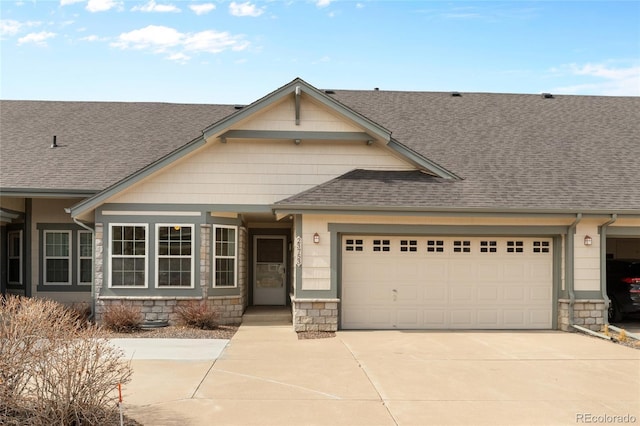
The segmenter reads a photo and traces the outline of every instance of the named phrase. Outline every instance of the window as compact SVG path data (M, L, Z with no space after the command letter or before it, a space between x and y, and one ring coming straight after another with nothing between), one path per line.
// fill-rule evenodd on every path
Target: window
M70 244L71 236L71 231L44 231L44 284L71 284L70 270L71 256Z
M417 240L401 240L400 243L400 251L403 252L417 252Z
M534 241L533 244L533 252L536 253L549 253L550 247L549 248L550 245L548 241Z
M236 287L237 249L237 227L233 226L216 226L214 229L214 251L213 255L214 259L214 279L213 285L216 287Z
M463 252L464 253L470 253L471 251L471 242L467 240L463 241L454 241L453 246L454 246L453 251L457 253Z
M7 233L8 245L8 249L7 280L9 284L22 284L22 231L18 230L16 231L10 231Z
M83 231L78 231L78 280L79 284L91 284L93 273L93 237L91 232Z
M510 253L523 253L524 251L524 242L522 241L507 241L507 252Z
M345 244L345 250L348 251L355 251L362 252L363 250L363 240L361 239L346 239Z
M497 241L480 241L480 252L483 253L496 253L497 251Z
M389 252L390 250L390 240L373 240L373 251L376 252L381 252L379 251L385 252Z
M157 269L158 273L157 282L157 287L192 287L193 283L192 279L193 275L192 239L193 231L193 226L175 225L168 226L160 225L157 228Z
M147 257L146 258L147 236L147 225L111 225L111 279L110 286L115 287L147 287L146 273Z
M427 243L427 252L435 252L440 253L444 252L444 241L442 240L428 240Z

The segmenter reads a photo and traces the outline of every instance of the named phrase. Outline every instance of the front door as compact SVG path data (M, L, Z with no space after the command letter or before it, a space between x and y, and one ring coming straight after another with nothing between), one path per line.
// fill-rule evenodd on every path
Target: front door
M265 235L261 236L254 236L253 247L254 251L253 256L254 261L253 268L253 301L254 305L278 305L282 306L286 304L286 237Z

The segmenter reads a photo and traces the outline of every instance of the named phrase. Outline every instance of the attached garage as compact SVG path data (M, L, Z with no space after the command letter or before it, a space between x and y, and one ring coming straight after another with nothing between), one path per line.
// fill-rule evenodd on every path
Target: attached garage
M341 329L551 329L553 312L553 238L493 237L392 236L363 236L342 236L341 254Z

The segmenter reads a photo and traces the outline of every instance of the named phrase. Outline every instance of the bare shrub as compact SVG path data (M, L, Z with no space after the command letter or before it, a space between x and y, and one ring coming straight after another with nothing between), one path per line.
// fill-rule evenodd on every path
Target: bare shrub
M197 328L207 330L212 330L218 327L219 312L215 309L210 307L204 302L193 301L185 305L177 306L175 310L181 323L189 327Z
M78 327L77 319L70 310L53 301L8 296L0 305L0 424L17 425L92 425L109 423L117 406L117 383L128 383L132 374L130 366L121 360L123 353L104 339L100 339L96 328L92 326Z
M102 322L105 327L113 331L123 333L129 333L137 331L141 328L143 320L140 306L122 303L108 305L102 316Z

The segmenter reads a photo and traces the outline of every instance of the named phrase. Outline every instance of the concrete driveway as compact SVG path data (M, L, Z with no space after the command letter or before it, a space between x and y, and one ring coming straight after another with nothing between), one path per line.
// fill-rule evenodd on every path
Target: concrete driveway
M480 425L570 425L627 419L640 421L640 351L595 338L573 333L555 332L407 332L398 331L339 332L336 338L299 341L290 326L243 325L219 356L206 360L156 359L133 359L134 379L124 390L125 413L146 425Z

